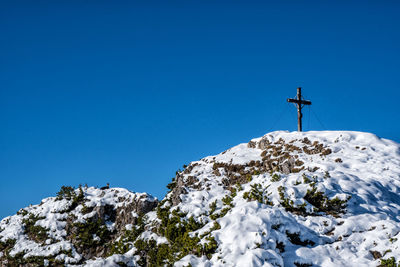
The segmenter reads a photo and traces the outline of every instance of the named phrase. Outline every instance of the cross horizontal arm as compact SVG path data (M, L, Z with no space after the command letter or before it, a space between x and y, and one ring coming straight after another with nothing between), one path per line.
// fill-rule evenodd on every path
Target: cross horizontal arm
M290 99L291 98L287 99L287 102L299 104L310 105L312 104L311 101L306 100Z

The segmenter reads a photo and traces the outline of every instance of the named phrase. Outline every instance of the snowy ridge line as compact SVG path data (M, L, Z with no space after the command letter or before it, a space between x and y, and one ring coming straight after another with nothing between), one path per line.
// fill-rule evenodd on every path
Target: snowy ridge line
M145 193L134 193L122 188L112 188L103 190L92 187L81 187L75 190L67 186L67 189L62 196L46 198L38 205L32 205L21 210L15 215L4 218L0 223L0 245L11 241L15 243L11 249L6 247L5 251L0 252L0 265L5 264L5 266L19 264L30 266L40 266L40 261L49 265L81 263L85 259L86 253L93 254L91 251L81 252L85 250L77 246L73 237L76 233L72 232L74 223L84 223L100 220L109 232L117 230L118 220L110 218L110 216L118 216L106 210L111 208L122 213L129 210L131 219L139 215L135 212L140 212L150 203L157 204L157 199ZM5 254L20 260L6 262L1 258ZM74 198L79 198L80 193L85 198L76 205ZM92 235L94 242L102 242L100 238ZM23 262L23 258L32 260Z
M98 189L94 188L62 189L57 197L47 198L40 204L20 210L17 215L4 218L0 223L0 264L23 264L27 266L55 266L59 264L87 266L294 266L390 266L400 260L400 196L400 144L368 133L347 131L297 132L277 131L233 147L217 155L203 158L184 167L168 186L169 192L161 202L145 193L134 193L122 188Z

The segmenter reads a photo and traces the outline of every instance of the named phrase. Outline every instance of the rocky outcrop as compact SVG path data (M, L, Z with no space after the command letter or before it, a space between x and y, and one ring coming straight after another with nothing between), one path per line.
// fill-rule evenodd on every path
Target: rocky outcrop
M138 216L145 214L155 209L158 203L157 199L148 199L146 195L136 200L134 200L130 203L120 207L116 208L116 213L115 226L118 233L120 233L124 230L126 225L130 224L135 225L137 221Z
M63 266L67 263L80 264L88 260L106 257L112 249L115 242L125 235L127 227L135 227L138 217L155 209L158 203L157 199L145 193L134 193L122 188L108 188L80 187L76 189L69 186L63 186L56 198L44 199L40 205L31 206L20 210L17 215L10 217L13 222L13 226L18 227L15 231L23 233L17 238L5 238L1 242L2 236L0 234L0 266L43 266L47 261L50 266ZM25 253L30 253L28 257L24 257ZM4 230L0 226L0 233ZM50 255L48 251L53 251Z

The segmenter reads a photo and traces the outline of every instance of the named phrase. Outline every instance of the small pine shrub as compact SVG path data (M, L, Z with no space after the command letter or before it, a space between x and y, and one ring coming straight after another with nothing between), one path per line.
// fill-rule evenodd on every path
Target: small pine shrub
M307 204L305 203L302 204L298 206L295 206L293 201L288 198L286 198L285 193L286 190L285 187L281 186L279 188L278 186L278 191L280 198L280 203L285 209L287 211L295 213L295 214L306 215L307 213L305 208Z
M106 226L101 220L102 219L98 219L94 221L88 221L84 223L80 222L73 223L73 227L76 229L76 233L72 236L77 239L79 247L83 247L85 248L92 247L106 243L110 239L111 233ZM95 234L100 240L94 240L93 237Z
M218 244L213 236L208 236L210 237L206 237L206 239L208 242L204 244L202 251L203 255L206 255L207 258L210 259L211 259L213 253L214 254L218 247Z
M294 262L294 265L297 267L309 267L313 266L313 264L305 263Z
M28 210L27 212L25 209L21 209L17 212L17 216L18 215L24 216L28 214Z
M74 187L70 186L62 186L60 190L57 194L57 200L61 200L63 199L70 200L74 197L76 196Z
M139 266L171 266L178 260L189 254L193 254L200 257L203 256L208 256L215 251L217 244L212 241L212 239L208 240L211 237L206 237L207 242L202 245L201 240L204 236L200 238L196 235L190 235L189 233L193 232L203 227L203 223L194 219L194 217L186 218L187 214L175 209L172 212L170 207L165 207L166 200L160 202L157 208L157 216L160 221L160 224L158 228L158 234L167 238L169 244L158 244L153 240L143 240L139 238L133 243L136 248L136 254L140 256ZM210 209L213 213L216 208L216 201L210 204ZM218 228L219 224L215 223L211 230Z
M246 177L247 182L251 182L252 180L252 175L251 174L247 174Z
M215 221L213 227L209 230L212 231L213 231L221 229L221 227L219 223Z
M283 242L276 242L276 247L279 251L281 253L285 252L285 246Z
M232 187L230 188L231 194L231 198L232 198L236 197L237 193L237 191L236 187Z
M209 205L210 211L209 213L212 214L214 213L217 207L217 201L216 200Z
M29 214L29 217L22 220L24 227L25 234L31 239L37 242L41 242L42 243L48 239L49 237L47 233L50 230L38 225L35 225L37 221L38 221L45 218L46 217L40 217L36 215L32 214Z
M231 207L227 207L223 208L223 209L218 212L220 213L214 213L210 215L210 219L214 220L218 220L216 219L221 218L225 216L231 209Z
M169 189L171 192L176 186L176 182L175 177L173 178L172 179L171 183L170 183L166 186L168 190Z
M62 186L60 190L57 194L56 200L60 200L64 199L73 201L71 203L67 210L63 212L68 212L74 209L80 204L84 202L85 198L83 190L81 185L79 185L79 193L77 194L76 195L75 188L71 186Z
M13 248L16 242L16 240L14 239L8 239L4 242L0 241L0 251L5 252L3 251L7 252L7 248L9 250L11 250L11 248Z
M312 181L308 176L303 173L302 175L303 179L303 183L308 184L312 182Z
M135 226L130 230L125 230L124 235L116 242L110 245L110 251L108 255L109 256L113 255L114 254L124 254L130 250L133 246L134 243L139 235L144 231L145 227L144 219L143 216L139 216L137 219Z
M232 204L233 199L230 195L226 195L222 200L222 201L224 204L225 205L231 207L233 207L233 202Z
M289 240L292 244L303 246L312 246L316 243L311 240L301 240L300 235L300 233L294 232L296 233L291 233L287 231L286 230L286 234Z
M396 263L396 259L393 257L392 257L388 259L381 259L380 262L380 266L383 267L396 267L400 266L400 262L399 264Z
M312 184L311 189L308 189L306 194L303 198L307 201L312 205L313 205L316 212L324 212L329 214L336 215L339 213L344 212L346 207L347 207L347 201L350 199L344 200L340 200L340 199L336 197L332 199L329 199L323 192L317 191L315 184Z
M93 207L90 207L86 206L83 202L81 212L83 215L90 213L91 211L92 213Z
M248 200L249 201L257 201L260 203L268 205L273 205L272 201L269 200L267 193L268 185L266 188L262 188L261 184L254 184L250 186L252 188L249 192L245 192L243 195L243 198Z
M239 191L243 190L243 189L242 185L238 182L237 181L236 186L237 191Z
M281 176L278 174L274 173L271 177L271 182L277 182L281 180Z

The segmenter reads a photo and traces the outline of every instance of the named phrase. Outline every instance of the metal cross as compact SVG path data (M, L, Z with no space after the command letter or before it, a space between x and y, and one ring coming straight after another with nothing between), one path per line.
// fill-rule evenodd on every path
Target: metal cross
M305 100L302 99L301 91L301 87L298 87L297 90L297 98L291 99L293 98L288 98L286 102L295 103L298 113L298 131L301 132L302 130L302 114L301 109L302 109L304 105L310 105L312 104L311 101Z

